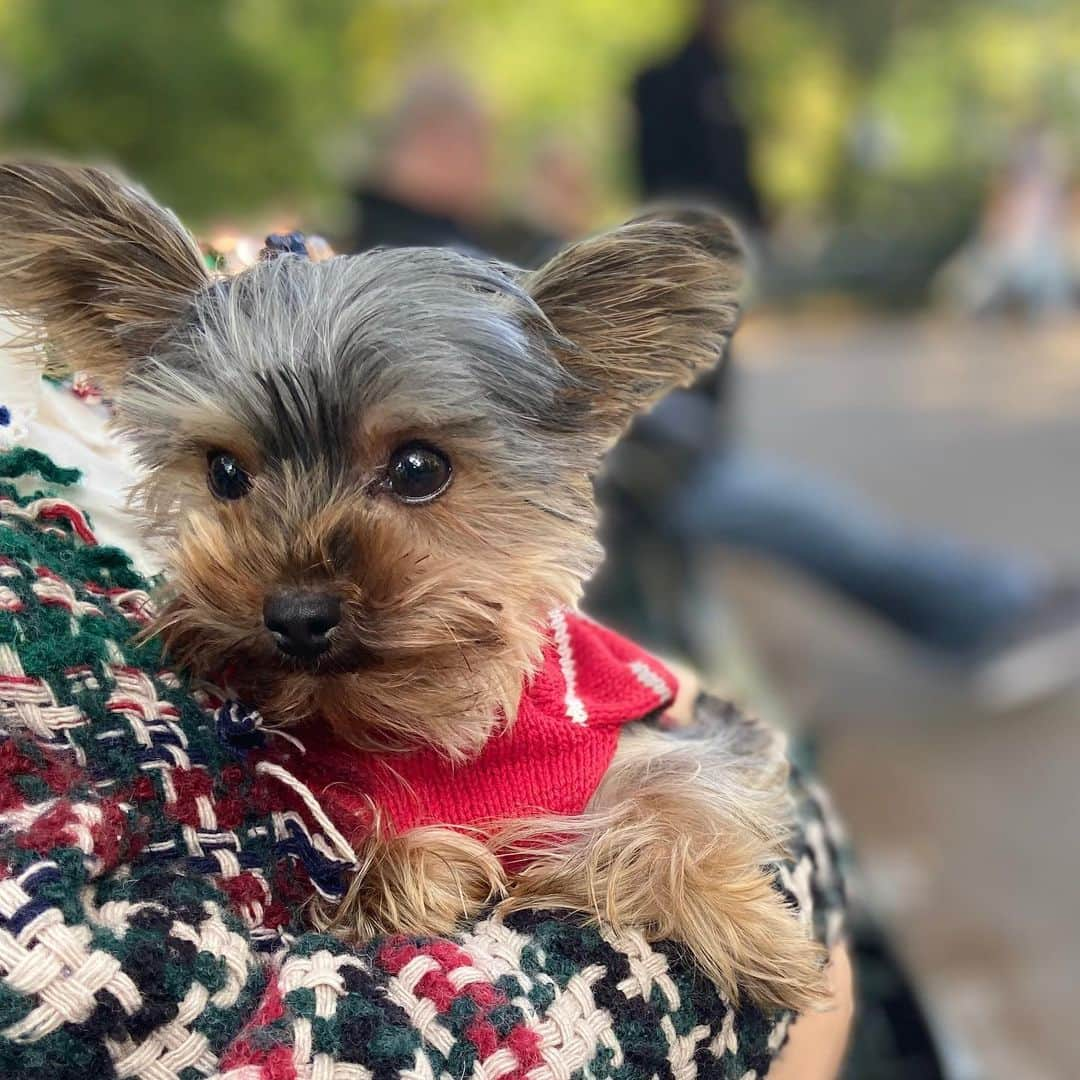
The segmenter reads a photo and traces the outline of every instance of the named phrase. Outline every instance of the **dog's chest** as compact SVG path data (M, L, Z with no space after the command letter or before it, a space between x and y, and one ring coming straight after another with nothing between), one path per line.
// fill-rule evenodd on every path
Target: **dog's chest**
M370 823L374 806L396 835L424 825L483 828L486 824L546 814L573 815L582 813L612 760L622 726L669 707L677 689L674 676L657 660L626 639L570 610L553 611L542 664L524 690L515 722L498 730L475 758L454 763L433 749L382 755L353 749L325 735L305 738L307 749L298 771L344 830L354 833Z

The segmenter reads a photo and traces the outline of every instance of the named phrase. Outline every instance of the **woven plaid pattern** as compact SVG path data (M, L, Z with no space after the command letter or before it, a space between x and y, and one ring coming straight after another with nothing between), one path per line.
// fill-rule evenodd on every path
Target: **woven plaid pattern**
M57 491L77 475L24 448L0 456L0 1076L236 1080L528 1077L532 1080L761 1078L783 1040L791 1017L731 1008L671 944L649 944L638 934L615 938L548 912L479 921L453 940L387 938L359 950L303 930L303 902L315 891L336 896L349 867L290 786L254 768L243 746L264 736L233 722L222 740L223 703L166 667L157 647L134 638L150 607L147 586L120 551L96 546L89 521ZM824 940L838 934L842 899L835 863L834 832L818 798L794 780L804 830L777 881Z

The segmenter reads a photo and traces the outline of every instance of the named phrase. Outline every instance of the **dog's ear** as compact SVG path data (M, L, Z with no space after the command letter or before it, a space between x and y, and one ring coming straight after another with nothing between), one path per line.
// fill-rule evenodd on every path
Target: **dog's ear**
M529 293L560 336L555 351L573 380L565 415L578 415L581 426L609 440L615 438L637 413L677 386L689 383L700 371L720 361L737 323L744 264L741 247L731 226L719 215L705 209L660 211L564 249L526 280Z
M59 353L66 364L89 372L106 386L116 386L129 365L150 353L156 341L180 318L197 292L208 284L209 274L195 242L172 213L158 206L146 193L100 169L43 162L0 164L0 309L10 312L21 325L43 330L50 349Z

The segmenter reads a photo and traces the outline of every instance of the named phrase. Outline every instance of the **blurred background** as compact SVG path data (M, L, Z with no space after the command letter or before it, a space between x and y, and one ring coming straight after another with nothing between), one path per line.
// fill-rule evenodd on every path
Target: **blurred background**
M592 610L671 655L679 655L796 735L798 752L818 767L853 835L862 1010L849 1076L891 1078L1076 1076L1080 886L1074 768L1080 763L1080 504L1074 495L1080 436L1080 20L1072 0L161 0L0 0L0 151L34 149L119 163L177 211L226 265L252 259L267 232L304 228L346 253L378 244L446 243L532 266L565 241L619 220L654 198L715 202L739 220L756 266L748 313L730 357L694 390L676 394L630 432L600 483L609 558L587 598Z

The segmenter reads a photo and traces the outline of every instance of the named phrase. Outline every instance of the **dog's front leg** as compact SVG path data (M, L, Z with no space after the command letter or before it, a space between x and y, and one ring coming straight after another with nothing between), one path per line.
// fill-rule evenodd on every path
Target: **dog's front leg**
M578 818L519 822L502 836L509 852L533 852L528 865L515 876L502 911L530 908L570 908L614 930L641 929L652 939L674 939L689 947L703 971L734 1001L743 993L762 1006L800 1011L823 1003L827 995L823 973L824 954L774 887L770 867L782 856L785 831L786 770L779 758L747 743L749 726L739 725L710 741L673 738L643 727L628 730L622 738L616 758L585 813ZM559 842L545 846L535 843L542 836L559 836Z
M373 836L358 854L360 865L343 900L335 903L318 899L313 906L312 919L317 928L333 933L347 941L364 941L383 934L398 933L422 936L449 935L465 920L476 915L505 893L505 877L499 861L480 840L443 827L416 828L399 836Z

